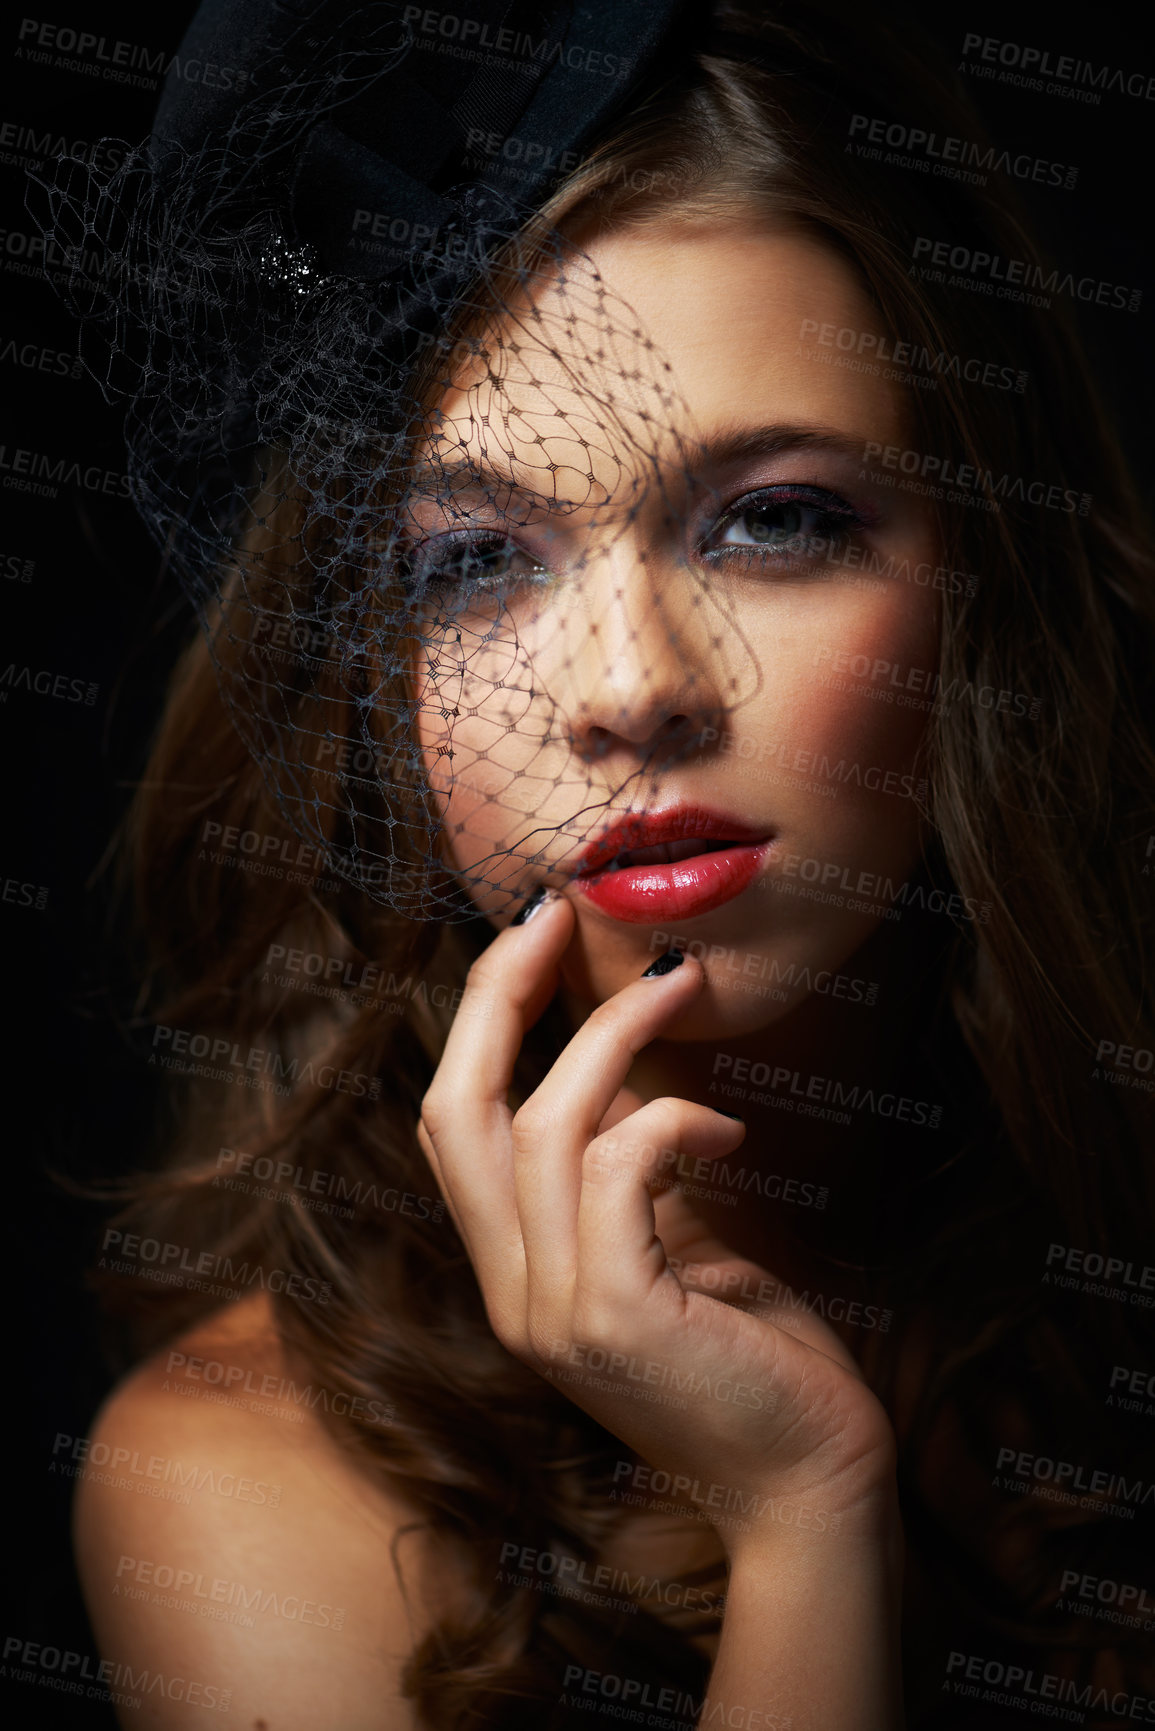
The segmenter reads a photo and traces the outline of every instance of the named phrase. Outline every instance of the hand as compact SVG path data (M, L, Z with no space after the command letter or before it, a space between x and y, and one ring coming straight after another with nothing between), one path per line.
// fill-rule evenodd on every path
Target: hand
M524 925L503 930L473 967L438 1070L423 1102L419 1138L473 1263L495 1335L514 1356L550 1379L647 1462L701 1488L721 1485L728 1506L766 1495L806 1501L832 1515L849 1515L884 1499L893 1474L894 1440L888 1418L833 1331L812 1314L792 1311L790 1330L710 1295L748 1276L747 1291L771 1277L708 1236L680 1194L652 1195L671 1150L701 1160L730 1153L742 1142L745 1126L705 1106L673 1097L632 1108L624 1084L635 1055L685 1010L704 984L704 973L691 956L665 976L635 981L593 1011L516 1115L506 1102L523 1036L557 989L561 957L573 933L574 911L563 896L548 902Z

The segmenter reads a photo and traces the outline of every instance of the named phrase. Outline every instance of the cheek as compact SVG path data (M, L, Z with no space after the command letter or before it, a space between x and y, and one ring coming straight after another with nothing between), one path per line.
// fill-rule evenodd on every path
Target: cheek
M738 732L759 734L769 743L766 806L775 816L787 847L805 856L876 871L906 868L919 840L919 787L913 766L926 728L938 660L939 624L937 596L903 583L883 590L823 596L791 621L791 629L762 644L764 683L760 717L748 712Z
M924 732L939 655L938 610L933 597L897 585L880 594L869 595L864 604L845 609L845 616L823 621L820 630L807 632L797 643L790 682L793 721L791 731L821 751L853 752L858 763L891 767L908 762Z
M549 791L544 779L541 739L546 723L539 714L541 703L530 698L524 658L504 635L486 640L485 620L461 623L460 635L427 647L423 670L414 672L412 684L417 706L414 724L425 773L444 823L445 844L453 866L466 873L515 844L529 830ZM531 864L541 838L529 850Z

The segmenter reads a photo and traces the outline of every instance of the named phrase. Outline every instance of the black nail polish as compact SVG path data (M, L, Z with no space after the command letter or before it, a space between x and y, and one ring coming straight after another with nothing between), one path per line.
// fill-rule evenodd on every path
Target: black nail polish
M557 892L542 884L528 897L511 920L511 925L518 926L525 924L533 917L548 900L552 900Z
M744 1125L745 1121L740 1115L714 1108L719 1114L739 1123Z
M683 963L685 958L685 952L674 949L670 949L654 961L643 973L642 979L661 977L671 972Z

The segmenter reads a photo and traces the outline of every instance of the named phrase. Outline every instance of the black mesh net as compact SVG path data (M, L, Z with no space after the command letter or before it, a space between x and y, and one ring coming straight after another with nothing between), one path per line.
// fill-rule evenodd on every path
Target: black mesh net
M364 47L319 42L310 64L242 101L193 148L165 138L127 150L114 170L60 161L34 190L39 223L75 264L63 292L82 326L85 360L106 391L124 397L132 495L205 624L225 702L291 830L318 850L326 871L415 919L501 914L542 879L560 884L607 822L660 805L668 778L756 688L760 674L724 595L692 552L687 506L696 465L692 429L669 364L580 248L503 191L467 183L440 196L441 226L374 218L370 275L331 269L286 220L287 191L302 148L326 117L395 72L413 46L400 34ZM747 511L746 540L763 557L800 554L804 511ZM676 714L648 701L645 651L656 627L688 673ZM639 525L676 520L687 557L649 559ZM621 685L622 711L590 718L583 693ZM710 687L697 688L693 669L709 645Z

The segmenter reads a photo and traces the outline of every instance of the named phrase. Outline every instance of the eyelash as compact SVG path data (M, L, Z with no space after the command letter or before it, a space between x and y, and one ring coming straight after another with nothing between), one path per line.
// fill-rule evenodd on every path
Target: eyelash
M737 559L743 563L788 562L806 563L829 549L841 550L855 533L868 526L869 517L838 496L814 485L788 484L758 489L739 498L717 518L710 533L699 542L698 556L714 564ZM710 547L708 543L758 511L773 512L792 506L809 513L816 519L812 530L795 533L773 547L770 543Z
M711 529L696 546L697 557L715 565L723 562L804 564L829 548L842 549L855 533L868 526L870 518L838 496L814 485L786 484L758 489L740 497L714 520ZM555 579L556 574L497 529L453 531L430 537L409 549L402 562L402 579L411 594L456 585L484 593L499 592L522 584L542 588ZM724 534L758 511L771 513L792 506L810 513L816 519L810 533L795 533L777 544L708 545L716 536ZM507 569L467 580L471 553L478 557L509 550L510 560L527 560L529 569L512 577Z
M423 593L432 588L442 588L456 584L464 587L469 566L467 554L477 555L511 549L514 556L529 562L531 570L512 580L516 582L551 580L554 574L507 536L493 529L488 531L468 530L450 532L431 537L409 549L402 561L402 581L412 593ZM512 585L508 573L498 576L484 575L467 583L470 589L483 593L498 592ZM455 559L459 562L456 575L451 568Z

